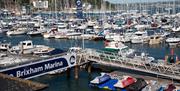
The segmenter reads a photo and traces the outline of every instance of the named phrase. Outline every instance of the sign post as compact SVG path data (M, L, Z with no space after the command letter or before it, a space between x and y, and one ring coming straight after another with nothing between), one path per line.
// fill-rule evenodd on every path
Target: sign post
M82 19L83 17L83 12L82 5L82 1L80 0L76 0L75 4L76 2L76 11L77 13L76 14L77 18Z

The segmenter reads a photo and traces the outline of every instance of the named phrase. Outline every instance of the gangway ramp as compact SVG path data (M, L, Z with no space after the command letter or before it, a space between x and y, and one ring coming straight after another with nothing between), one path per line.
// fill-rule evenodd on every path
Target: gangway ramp
M172 65L161 64L150 62L145 61L147 60L141 59L137 59L126 57L122 57L120 56L116 53L114 53L103 51L91 49L87 49L85 50L87 51L82 54L83 55L85 59L84 60L95 62L99 64L108 66L119 67L131 70L135 70L136 71L148 73L159 76L165 77L169 79L171 79L180 80L180 65L178 64L170 64Z

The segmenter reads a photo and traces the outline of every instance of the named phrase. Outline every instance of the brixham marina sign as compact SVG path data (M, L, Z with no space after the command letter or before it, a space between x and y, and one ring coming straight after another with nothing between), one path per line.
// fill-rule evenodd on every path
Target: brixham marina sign
M38 61L22 65L21 65L14 67L9 68L2 70L0 70L1 73L7 74L11 76L22 78L28 79L32 78L46 74L51 71L63 69L68 68L75 66L76 62L76 56L73 54L70 54L63 56L49 59Z

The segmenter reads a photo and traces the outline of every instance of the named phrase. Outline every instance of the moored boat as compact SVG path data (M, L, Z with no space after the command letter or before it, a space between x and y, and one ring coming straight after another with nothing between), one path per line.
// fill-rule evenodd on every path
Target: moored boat
M137 31L137 33L136 31L134 36L132 36L131 41L131 43L146 43L150 40L149 39L146 32Z
M31 40L27 40L25 41L21 41L17 46L13 46L7 50L10 51L8 52L15 54L46 54L54 50L56 48L51 48L47 46L43 45L34 45Z
M27 32L27 28L17 28L19 29L10 30L12 31L8 31L5 33L9 36L14 35L21 35L26 33Z
M120 88L124 88L136 82L136 79L130 76L124 76L123 79L119 80L118 81L114 86L115 87Z
M0 43L0 50L3 51L8 51L8 49L10 49L11 44L9 43Z
M120 56L128 56L134 53L136 51L132 49L131 49L127 46L120 42L113 41L111 42L107 42L106 40L105 45L105 50L104 48L105 51L114 52L118 53Z
M163 38L160 37L162 36L154 35L152 36L150 36L149 42L150 46L152 44L158 44L162 42Z
M175 38L170 38L166 39L166 42L171 46L177 45L180 41L180 38L173 37Z
M91 81L89 82L92 84L100 84L111 79L109 75L105 73L101 73L101 76L99 76L95 78Z

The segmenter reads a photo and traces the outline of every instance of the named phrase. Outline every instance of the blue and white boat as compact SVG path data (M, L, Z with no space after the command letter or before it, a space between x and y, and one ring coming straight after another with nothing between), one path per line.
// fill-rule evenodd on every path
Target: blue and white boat
M92 84L100 84L107 81L111 79L111 78L108 74L104 73L101 73L101 76L99 76L95 78L91 81L89 82Z

